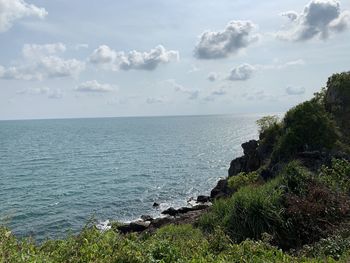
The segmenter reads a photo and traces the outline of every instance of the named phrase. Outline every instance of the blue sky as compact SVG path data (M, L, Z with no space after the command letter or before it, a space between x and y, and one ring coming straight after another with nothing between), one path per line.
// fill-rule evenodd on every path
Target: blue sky
M259 113L282 112L302 101L309 98L325 84L328 76L333 73L350 70L350 1L314 0L310 1L292 0L279 1L225 0L212 1L206 0L191 0L187 1L173 0L86 1L50 0L0 0L0 119L20 119L166 115Z

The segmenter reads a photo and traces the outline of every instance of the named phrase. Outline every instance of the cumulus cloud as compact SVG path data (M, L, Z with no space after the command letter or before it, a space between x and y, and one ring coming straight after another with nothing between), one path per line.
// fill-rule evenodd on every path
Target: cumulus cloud
M48 14L44 8L40 8L32 4L28 4L23 0L0 0L0 32L4 32L10 29L15 21L22 18L29 17L36 17L42 19Z
M294 87L290 86L286 88L286 93L289 95L303 95L305 92L305 88L303 87Z
M120 61L120 68L123 70L137 69L144 70L154 70L159 64L164 63L168 63L171 61L179 61L179 52L172 50L167 51L162 45L159 45L155 48L150 50L150 52L140 52L135 50L130 52L126 55L127 54L123 54L118 58Z
M102 93L111 92L115 90L115 89L116 88L109 84L102 84L95 80L90 80L92 81L87 81L80 84L75 88L75 91L80 92L85 92Z
M98 48L94 50L89 59L90 62L97 65L110 65L111 69L114 70L120 69L123 70L146 70L150 71L154 70L161 64L165 64L170 62L179 60L179 52L174 50L167 50L161 45L159 45L153 49L148 52L142 52L134 50L127 53L122 51L118 52L105 45L103 45Z
M218 74L214 72L213 72L209 73L209 74L207 78L209 81L214 82L218 79Z
M277 33L277 35L280 39L294 41L306 41L315 38L319 38L324 40L328 39L331 33L338 33L347 29L350 24L350 11L341 11L340 2L337 0L312 0L309 4L305 6L303 11L299 14L293 11L289 11L281 14L282 16L286 16L291 21L291 27L286 30Z
M207 31L203 33L200 37L199 41L196 46L194 53L196 58L201 59L216 59L229 57L231 55L236 53L240 50L248 47L249 45L258 40L258 35L254 34L253 32L256 27L257 26L250 21L231 21L226 27L223 31L216 32L212 31Z
M237 67L232 69L229 76L228 75L228 80L235 81L245 81L251 78L256 69L255 68L254 66L245 63Z
M102 45L93 51L93 52L90 56L89 61L94 64L110 64L114 62L117 54L115 51L108 46L106 45Z
M17 63L18 65L0 69L0 78L8 79L27 80L40 80L48 78L77 77L85 68L85 63L75 59L65 59L59 56L58 53L63 53L66 49L65 45L61 43L55 43L53 44L38 45L36 44L24 44L22 51L22 55L23 57L21 63Z

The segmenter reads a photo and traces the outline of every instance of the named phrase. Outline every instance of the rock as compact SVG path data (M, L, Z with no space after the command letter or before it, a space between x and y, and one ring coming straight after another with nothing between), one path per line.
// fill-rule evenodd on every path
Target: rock
M159 203L155 202L154 202L152 206L155 207L159 207L161 205Z
M161 212L161 214L165 215L176 216L178 212L175 208L171 207Z
M180 208L177 210L177 214L184 214L190 212L201 210L205 209L209 207L209 205L208 205L200 204L202 205L198 205L191 207L184 207Z
M244 170L246 166L247 160L248 159L244 156L240 157L239 157L231 161L230 166L228 172L228 176L230 177L236 175Z
M143 221L151 221L154 219L149 215L142 215L141 218Z
M237 158L231 161L230 166L228 171L228 175L229 177L234 176L240 173L241 172L250 172L255 171L260 167L262 163L264 158L263 157L258 149L258 141L254 140L251 140L241 145L243 149L244 153L244 156L240 157Z
M258 142L255 140L251 140L247 142L242 144L241 146L242 146L244 153L244 155L248 155L248 156L252 154L257 151L258 146Z
M165 217L163 218L157 218L152 221L150 226L155 228L159 228L167 224L173 223L174 219L169 217Z
M197 202L199 203L203 203L210 202L210 196L199 195L197 198Z
M213 190L212 189L210 197L213 199L228 196L230 194L230 190L228 186L228 182L227 179L220 179L217 184Z
M134 221L136 222L131 222L131 223L119 226L117 228L120 232L124 234L126 233L137 232L141 232L145 230L149 227L150 223L151 222L138 221Z

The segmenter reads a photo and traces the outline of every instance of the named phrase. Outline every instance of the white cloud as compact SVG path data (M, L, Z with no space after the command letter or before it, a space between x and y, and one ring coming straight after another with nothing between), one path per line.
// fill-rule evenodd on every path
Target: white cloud
M327 39L329 38L330 33L338 33L343 31L349 27L350 23L350 11L342 11L340 7L340 2L337 0L312 0L309 4L305 6L303 12L299 14L293 11L289 11L281 14L291 20L291 27L288 29L277 33L277 35L280 39L294 41L306 41L314 38Z
M37 87L35 88L25 88L17 91L16 94L21 95L47 95L48 98L53 99L61 99L63 96L63 91L62 93L61 89L50 89L47 87Z
M171 79L166 81L166 82L170 84L173 89L177 92L186 94L188 95L188 99L193 100L197 99L199 97L200 91L197 89L189 89L184 87L176 82L175 80Z
M255 68L254 66L245 63L231 70L230 74L227 79L233 81L245 81L251 78L256 69Z
M53 43L51 44L45 44L41 45L35 44L24 44L22 49L22 53L25 58L36 59L40 57L57 54L57 53L61 53L66 51L66 47L64 44L60 43Z
M89 61L94 64L110 64L114 62L117 54L115 51L108 46L106 45L102 45L93 51L93 52L90 56Z
M75 50L86 49L90 46L89 45L85 43L78 43L80 44L76 44L74 47Z
M62 53L67 49L62 43L55 43L53 44L38 45L36 44L25 44L22 50L23 60L15 66L2 69L2 74L0 71L0 78L23 80L40 80L48 78L77 77L85 68L85 63L75 59L64 59L57 54Z
M251 21L231 21L226 27L223 31L216 32L212 31L207 31L203 33L200 37L199 41L196 46L194 53L196 58L201 59L212 59L225 58L231 55L236 53L240 50L248 47L249 45L258 40L258 35L252 33L256 27Z
M80 92L88 92L99 93L103 93L115 91L115 87L113 85L107 84L102 84L95 80L90 80L92 81L87 81L80 84L75 88L75 91Z
M209 73L209 74L207 78L209 81L214 82L218 79L218 74L214 72L213 72Z
M148 70L154 70L159 64L164 63L168 63L172 61L179 61L179 52L172 50L167 51L162 45L159 45L155 48L150 50L150 52L139 52L135 50L130 52L126 55L122 55L117 58L120 62L120 69L125 70L135 69Z
M146 70L150 71L154 70L161 64L165 64L170 62L179 60L179 52L174 50L167 50L161 45L159 45L153 49L148 52L141 52L134 50L127 53L122 51L118 52L105 45L103 45L98 48L94 50L89 59L90 62L97 65L109 65L112 70L118 70L116 69L125 70Z
M294 87L290 86L286 88L286 93L289 95L303 95L305 92L305 88L303 87Z
M38 88L25 88L17 91L16 93L20 95L43 95L48 93L50 89L46 87L40 87Z
M10 29L15 21L22 18L27 17L36 17L42 19L48 14L44 8L40 8L32 4L28 4L23 0L0 0L0 32L4 32Z
M273 61L275 62L271 64L259 65L255 65L253 66L257 69L267 70L274 69L272 70L279 69L279 70L291 67L302 66L306 64L306 62L302 59L297 59L295 60L284 62L280 62L279 60Z

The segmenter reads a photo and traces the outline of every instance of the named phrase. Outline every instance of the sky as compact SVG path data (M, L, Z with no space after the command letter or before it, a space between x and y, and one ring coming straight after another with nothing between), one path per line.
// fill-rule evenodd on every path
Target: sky
M325 85L329 76L335 72L350 71L350 1L324 0L268 0L264 1L250 0L127 0L88 0L0 0L0 120L16 119L69 118L136 116L269 113L282 112L299 103L310 98Z

